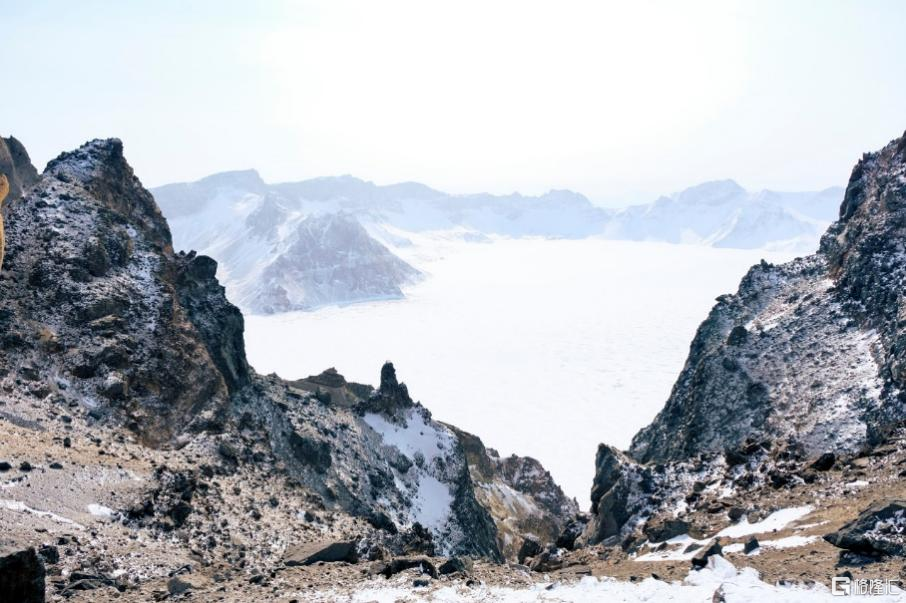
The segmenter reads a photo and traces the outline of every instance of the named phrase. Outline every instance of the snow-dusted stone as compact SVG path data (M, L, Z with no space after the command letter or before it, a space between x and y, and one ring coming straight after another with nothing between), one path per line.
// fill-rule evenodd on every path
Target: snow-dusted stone
M838 547L865 554L906 556L906 501L879 502L865 510L854 520L837 531L825 536L825 540Z

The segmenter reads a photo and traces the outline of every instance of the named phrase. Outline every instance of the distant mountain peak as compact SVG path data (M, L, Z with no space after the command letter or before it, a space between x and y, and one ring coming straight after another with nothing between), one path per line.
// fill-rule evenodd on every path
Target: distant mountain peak
M680 202L691 202L695 203L708 202L713 203L724 202L729 199L747 194L746 190L732 179L717 180L708 181L685 189L672 196Z
M540 195L475 193L450 195L414 181L382 185L347 174L270 185L262 183L256 172L228 172L195 183L164 186L153 191L171 222L183 216L212 219L208 204L238 203L251 208L249 194L280 199L259 227L276 228L280 222L314 214L348 212L373 232L388 232L386 228L409 232L468 231L481 236L496 235L511 237L533 236L574 239L595 236L623 240L646 240L740 248L778 248L811 251L816 247L821 232L836 216L843 189L829 189L819 192L748 192L732 178L704 182L644 205L630 206L619 210L597 207L583 194L567 189L552 189ZM236 192L218 199L204 183L229 182ZM274 231L262 238L269 241L279 240ZM244 177L249 180L248 186L238 186ZM195 243L200 248L207 249L205 244Z
M208 176L194 183L201 186L212 186L216 187L231 186L238 188L245 188L253 190L263 189L267 186L256 169L244 169L221 172Z

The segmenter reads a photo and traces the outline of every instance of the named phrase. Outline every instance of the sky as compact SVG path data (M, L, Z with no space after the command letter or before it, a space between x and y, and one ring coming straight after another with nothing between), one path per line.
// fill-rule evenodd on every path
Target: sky
M707 180L732 177L749 189L811 190L844 184L861 153L879 148L906 130L906 2L876 0L621 2L455 0L311 1L40 1L0 0L4 31L3 93L0 97L0 133L22 139L39 168L56 155L93 138L117 136L124 141L127 157L146 186L193 179L224 170L256 168L270 183L347 173L382 184L415 180L445 191L540 194L550 189L571 188L606 206L640 202Z

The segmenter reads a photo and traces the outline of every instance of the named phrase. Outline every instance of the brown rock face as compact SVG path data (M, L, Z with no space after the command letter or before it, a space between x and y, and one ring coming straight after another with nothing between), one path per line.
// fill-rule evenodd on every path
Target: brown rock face
M10 201L19 198L23 192L38 181L38 174L21 142L13 137L6 138L0 137L0 172L8 177L10 185Z
M577 517L579 511L577 503L567 497L537 460L529 457L510 456L502 459L494 450L486 448L480 438L466 432L453 428L459 442L463 449L478 501L489 513L494 520L498 534L498 545L505 558L518 559L521 544L526 540L537 540L542 544L557 543L566 526Z

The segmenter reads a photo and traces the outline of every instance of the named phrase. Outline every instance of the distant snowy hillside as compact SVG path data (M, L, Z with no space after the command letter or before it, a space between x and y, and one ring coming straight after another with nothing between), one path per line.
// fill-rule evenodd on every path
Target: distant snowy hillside
M731 180L704 183L667 197L662 197L650 204L629 207L616 213L605 228L605 237L614 239L662 241L676 243L706 244L711 246L749 249L768 247L799 251L814 251L820 235L835 218L843 193L841 188L830 188L817 192L781 192L765 191L750 193Z
M193 249L215 258L220 264L219 275L231 300L248 312L261 314L313 308L323 305L402 297L401 286L417 278L420 273L371 237L352 215L346 212L322 213L302 212L297 203L268 188L253 170L215 175L195 183L170 185L155 189L154 194L170 224L175 246L182 249Z
M271 189L297 202L300 209L313 212L349 211L355 214L362 222L416 232L459 229L481 233L515 237L534 236L565 238L581 238L599 233L612 212L595 206L585 196L569 191L551 191L538 197L524 196L517 193L503 196L484 194L453 196L413 182L381 186L349 176L318 178L306 181L273 185Z
M843 189L801 193L747 192L732 180L709 182L647 204L614 210L597 207L581 194L559 189L539 196L477 194L454 196L412 182L381 186L349 176L318 178L294 183L266 184L254 170L216 174L196 182L166 185L152 191L171 225L176 248L197 250L218 260L230 298L249 312L266 313L401 296L401 288L419 274L378 241L397 249L411 245L414 233L445 232L466 240L486 240L488 236L575 239L597 236L611 239L660 241L748 249L766 248L807 253L816 247L819 235L834 218Z
M300 223L286 249L263 269L257 279L250 279L241 285L237 302L264 313L269 313L311 308L323 305L402 297L401 285L412 281L419 275L418 271L392 253L379 242L370 236L354 218L345 213L311 215Z

